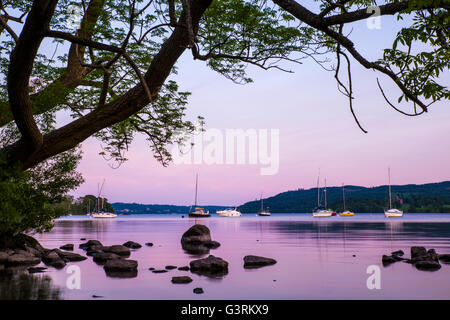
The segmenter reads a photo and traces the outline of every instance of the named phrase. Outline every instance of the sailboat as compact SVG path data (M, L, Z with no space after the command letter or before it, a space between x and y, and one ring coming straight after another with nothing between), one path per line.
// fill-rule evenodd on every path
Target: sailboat
M269 210L268 209L264 210L263 206L263 202L262 193L261 196L261 207L259 212L258 213L259 216L270 216L271 214Z
M389 209L387 210L385 210L385 216L388 217L402 217L403 215L403 211L400 210L395 208L392 208L392 196L391 189L390 172L390 168L388 168L388 172L389 188Z
M340 213L340 216L354 216L354 213L348 210L346 210L345 195L345 191L344 184L342 184L343 197L343 201L344 211Z
M313 211L313 217L330 217L334 214L333 213L331 210L327 210L326 208L327 204L326 191L326 179L325 182L325 187L324 191L325 197L325 207L323 207L321 206L320 195L319 180L320 182L320 172L319 174L317 184L318 195L317 206ZM335 212L334 215L336 214Z
M101 197L105 181L105 178L104 180L98 194L97 201L97 209L96 213L95 211L90 214L92 218L113 218L117 217L117 214L110 212L104 211L103 206L104 208L104 199L105 198ZM101 210L100 207L100 197L101 199Z
M197 202L198 184L198 174L196 174L195 196L195 198L194 211L190 211L189 214L189 217L210 217L209 211L205 211L205 209L200 207L197 207ZM190 210L193 208L191 206Z

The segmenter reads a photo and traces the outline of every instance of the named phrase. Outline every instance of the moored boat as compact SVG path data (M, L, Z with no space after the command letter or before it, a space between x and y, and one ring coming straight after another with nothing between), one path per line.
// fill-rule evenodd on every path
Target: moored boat
M198 184L198 174L196 174L195 196L195 198L194 211L189 211L188 217L210 217L210 213L203 208L199 207L197 207L197 202Z
M238 208L231 209L231 208L229 209L221 210L216 212L219 216L226 217L235 217L243 215L236 209Z
M388 172L389 188L389 209L387 210L385 210L385 217L402 217L403 215L403 211L395 208L392 208L392 194L391 189L390 172L390 168L388 168Z

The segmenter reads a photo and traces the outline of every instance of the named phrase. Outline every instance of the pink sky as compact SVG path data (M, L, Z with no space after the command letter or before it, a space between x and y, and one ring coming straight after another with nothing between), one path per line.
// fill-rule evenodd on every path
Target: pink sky
M84 157L79 168L87 181L73 195L96 194L97 184L106 178L105 195L111 202L134 202L150 204L168 204L187 205L193 203L195 174L199 174L199 204L238 205L256 198L263 192L265 197L293 189L315 187L319 166L329 185L350 184L368 186L387 184L387 166L392 167L392 184L426 183L450 180L450 144L449 140L450 106L448 101L434 104L428 114L413 118L404 116L391 109L385 102L376 85L377 75L393 102L398 98L398 90L394 88L388 79L372 71L364 70L353 62L355 101L355 108L362 125L370 132L366 135L360 131L353 120L345 97L337 91L333 74L325 71L311 61L291 67L296 73L289 74L278 71L263 71L249 66L249 73L256 82L243 86L236 85L207 68L203 62L193 61L189 53L185 53L178 65L179 75L175 77L183 90L192 91L188 107L188 118L194 119L197 114L206 118L206 129L280 129L280 163L278 175L260 176L260 165L171 165L166 169L155 161L143 138L138 138L127 155L130 160L117 169L111 169L106 161L99 155L100 143L92 138L83 143ZM385 24L381 30L370 30L371 34L363 28L355 28L353 36L360 41L361 50L371 58L379 56L380 48L387 47L393 42L383 31L390 26L391 20L383 20ZM443 76L441 82L448 85L450 78L448 74Z

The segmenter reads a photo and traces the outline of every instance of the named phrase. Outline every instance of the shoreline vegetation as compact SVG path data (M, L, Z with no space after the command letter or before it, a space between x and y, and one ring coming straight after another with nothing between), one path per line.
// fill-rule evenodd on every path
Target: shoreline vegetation
M450 213L450 180L445 182L416 185L411 184L392 186L393 198L393 205L407 213ZM387 186L381 186L369 188L358 186L346 186L346 207L357 213L383 213L388 203L388 192ZM311 213L317 200L317 188L310 188L283 192L271 197L264 199L264 203L275 213ZM111 203L104 197L104 208L109 211L121 214L186 214L190 206L155 204L125 203L118 202ZM59 206L72 215L84 215L94 208L97 198L91 194L75 199L69 195ZM327 187L327 194L329 207L338 212L343 212L342 187ZM258 213L260 200L254 200L238 206L238 210L243 213ZM202 206L211 212L227 209L234 206L211 206Z

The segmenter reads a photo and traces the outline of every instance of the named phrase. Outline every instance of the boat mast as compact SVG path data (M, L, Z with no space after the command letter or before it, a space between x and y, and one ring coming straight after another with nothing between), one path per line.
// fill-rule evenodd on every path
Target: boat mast
M196 178L195 193L195 202L194 207L198 206L197 205L197 199L198 183L198 173L196 174Z
M319 187L320 175L320 170L319 168L319 173L317 181L317 206L319 209L320 205L320 191Z
M263 193L261 193L261 212L263 212Z
M389 201L390 209L392 209L392 201L391 188L390 173L390 166L388 169L388 173L389 189Z
M98 182L98 191L97 195L98 193L97 200L97 213L99 213L99 209L100 197L99 199L100 195L100 185Z
M343 182L342 186L343 194L343 203L344 209L342 210L346 211L345 197L344 184Z
M325 187L324 191L325 201L325 209L327 209L327 197L326 182L326 177L325 180Z

